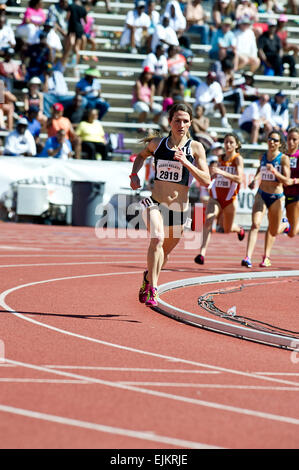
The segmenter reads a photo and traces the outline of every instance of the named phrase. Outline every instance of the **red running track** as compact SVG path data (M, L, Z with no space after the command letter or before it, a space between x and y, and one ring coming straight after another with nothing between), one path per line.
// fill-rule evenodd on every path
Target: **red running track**
M49 226L1 223L0 227L1 319L0 347L5 358L0 365L1 396L0 409L1 449L22 449L34 448L51 449L209 449L299 448L298 429L299 353L242 340L180 323L138 303L137 297L145 264L148 240L144 238L97 238L93 228ZM291 272L299 269L299 240L282 235L276 241L273 251L271 270L290 270L290 277L284 280L248 286L242 292L219 298L219 305L224 308L234 305L238 310L298 332L298 286ZM243 272L240 262L244 255L246 241L238 242L235 235L213 234L205 266L194 265L195 248L187 249L183 240L176 248L165 271L161 275L161 284L174 280L218 274ZM211 285L196 287L166 295L175 304L198 312L197 297L210 290ZM257 271L262 252L264 235L260 233L252 270Z

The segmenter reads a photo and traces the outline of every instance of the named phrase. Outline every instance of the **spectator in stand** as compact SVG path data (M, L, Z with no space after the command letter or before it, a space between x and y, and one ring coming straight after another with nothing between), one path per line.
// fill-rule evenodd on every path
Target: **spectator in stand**
M68 12L67 13L68 1L66 0L58 0L58 2L50 5L48 9L48 17L47 19L54 22L55 24L55 28L60 37L63 41L67 36L67 30L68 24L67 20Z
M254 3L250 0L242 0L237 4L235 12L235 19L238 21L243 18L246 17L252 22L250 23L254 23L258 22L259 18L258 11L256 4Z
M150 52L152 51L151 43L154 32L160 22L160 14L156 9L156 3L154 0L150 0L147 4L146 12L148 15L150 19L150 25L148 29L147 40L147 51Z
M204 107L206 113L212 112L217 109L221 115L221 123L222 127L230 127L227 118L226 113L226 109L223 103L223 94L222 89L220 84L217 80L217 76L215 72L209 71L206 77L206 81L201 82L201 84L197 87L195 95L195 103L194 107L200 105Z
M60 53L62 56L63 46L61 40L55 29L55 23L53 20L47 19L43 27L43 31L46 35L46 42L51 51L51 56L55 59Z
M165 107L164 104L168 102L169 98L171 98L172 102L184 101L184 92L185 88L183 83L181 82L179 74L170 72L165 82L164 87L162 92L163 100L163 108Z
M150 28L151 22L150 18L146 12L145 14L145 1L141 0L138 0L135 8L127 13L123 32L120 41L120 47L129 47L132 53L137 53L137 49L145 46L148 34L148 29Z
M298 101L294 103L293 111L291 121L291 127L299 127L299 101Z
M14 127L14 118L15 104L17 101L17 97L4 86L4 102L0 103L0 109L2 112L6 117L6 129L10 131L12 131Z
M81 95L86 98L87 102L87 108L98 109L99 113L98 119L101 120L108 111L110 106L108 102L104 100L101 96L101 84L99 80L101 76L100 71L95 68L90 68L85 71L84 77L77 83L76 88L76 93Z
M36 146L35 141L32 135L28 129L28 124L27 119L24 117L19 119L16 125L16 129L11 132L6 136L3 154L6 156L26 156L31 157L36 155Z
M88 12L87 16L85 21L83 20L84 33L82 45L82 50L86 50L87 48L87 44L90 44L91 48L91 49L94 53L96 50L96 39L95 41L96 36L97 28L95 25L95 20L93 16L93 14L90 10L90 4L86 4L86 9ZM98 62L98 58L95 54L91 58L94 62ZM84 60L89 61L89 57L85 55L84 54L83 59Z
M269 102L270 98L268 94L262 94L257 101L252 103L246 107L239 120L239 125L242 130L246 132L250 135L250 144L257 144L259 139L260 134L262 131L265 135L261 139L266 139L268 135L272 130L271 106Z
M69 119L63 116L64 108L61 103L55 103L52 108L52 116L48 120L47 125L47 129L48 137L52 137L56 135L59 130L62 129L65 131L67 139L71 141L75 154L75 158L80 158L81 143L73 128L72 124Z
M16 88L20 88L26 85L26 83L24 79L26 74L26 67L22 64L20 65L17 61L13 60L15 54L15 50L10 47L3 50L3 60L0 64L0 79L3 80L8 90L12 92Z
M199 34L201 39L201 44L207 45L209 42L210 29L207 23L207 17L204 9L202 5L201 0L188 0L184 13L187 23L186 32L192 34Z
M155 93L155 86L153 80L153 72L149 67L145 67L142 72L139 76L133 88L132 104L134 111L138 113L138 123L142 124L146 122L148 114L153 112L153 121L158 124L162 110L162 106L154 101ZM143 132L146 130L143 127L139 128L139 132Z
M65 106L64 113L65 117L69 118L69 119L72 123L74 128L76 128L78 124L82 121L84 113L86 112L85 106L83 100L84 98L79 94L75 94L72 98L72 100Z
M180 80L184 85L185 89L187 88L198 87L202 81L197 77L192 75L189 70L190 66L190 61L187 61L186 57L180 52L180 48L176 46L170 46L168 50L168 57L167 61L168 67L168 72L174 75L180 75Z
M276 32L277 36L280 38L283 50L286 53L293 52L295 58L298 54L299 50L299 45L297 44L293 44L288 41L288 31L284 28L288 21L287 15L283 14L281 15L280 15L277 21L277 25Z
M257 45L258 47L258 53L263 65L264 65L266 75L283 76L283 63L289 63L290 74L291 78L296 76L296 70L295 68L296 64L293 56L287 54L283 55L283 51L280 39L276 33L276 29L277 23L273 18L268 21L268 30L261 35L258 39Z
M106 141L105 134L103 127L101 123L98 119L98 111L95 109L89 109L86 114L86 118L81 121L76 130L76 133L80 138L82 146L82 159L94 160L98 159L98 154L100 154L102 160L107 160L108 152L108 146Z
M73 2L68 5L67 10L67 17L68 25L63 58L62 62L64 66L66 65L70 55L71 51L75 54L75 63L79 65L80 59L80 52L83 43L84 29L82 21L86 22L87 11L82 4L80 0L73 0Z
M149 67L153 72L153 79L156 89L156 95L161 95L163 89L164 83L168 75L168 71L167 58L164 52L163 44L158 44L155 50L147 55L143 62L142 67Z
M258 52L257 48L256 37L252 29L251 24L251 20L247 17L243 17L238 20L238 27L234 34L236 39L236 51L235 70L241 70L248 66L253 73L259 68L260 64L260 60L258 56Z
M225 18L230 18L233 22L235 19L235 2L232 0L215 0L212 10L212 15L213 29L218 30L216 29L220 28L222 23Z
M67 139L66 133L64 129L60 129L55 136L48 137L42 150L37 156L38 157L45 158L49 157L62 159L63 160L67 160L72 157L73 153L71 143L69 139Z
M179 46L179 41L176 33L174 29L170 26L169 21L169 14L164 14L163 18L161 23L157 25L154 32L152 36L151 44L151 48L152 52L156 50L156 47L161 43L163 47L165 53L170 46Z
M37 77L33 77L28 83L28 91L24 97L24 110L26 114L30 107L34 106L38 108L38 112L37 119L41 124L44 130L46 129L47 117L44 113L44 100L43 93L39 90L42 84L41 80Z
M244 106L244 100L242 90L236 85L234 71L234 64L231 59L225 58L221 63L221 68L222 70L221 77L217 78L222 87L223 95L224 99L232 100L234 103L234 112L239 113L243 110Z
M272 109L272 120L273 130L280 131L287 135L287 130L289 126L289 116L288 101L287 97L283 91L280 91L273 96L270 100L270 104Z
M12 28L8 23L7 25L5 10L0 10L0 49L1 55L9 48L14 48L16 44L16 41L14 32Z
M45 74L47 70L47 64L53 62L53 58L49 47L47 44L46 39L47 37L43 30L40 34L40 42L29 46L25 53L26 61L25 63L26 67L26 80L30 80L32 77L37 76L43 81L45 80Z
M233 24L231 18L223 18L220 28L218 28L216 32L213 33L211 43L211 49L209 52L209 58L216 60L222 60L226 57L234 58L235 60L236 54L236 39L232 29Z
M25 11L23 19L22 24L17 27L15 32L16 37L21 39L25 44L35 44L37 40L37 33L46 20L46 15L43 8L43 4L42 0L29 0L29 4Z
M209 133L208 129L210 125L210 121L208 117L204 116L204 109L201 105L197 105L194 111L194 115L192 121L191 130L195 140L197 140L202 143L202 144L207 152L215 142Z
M166 5L165 10L165 14L169 14L169 23L176 33L179 40L181 36L185 33L187 25L187 22L185 17L182 11L180 4L177 0L170 0Z
M39 143L39 138L41 131L41 125L37 118L39 112L39 108L38 107L33 105L34 106L30 106L25 116L27 120L28 124L28 129L33 136L37 145L38 141Z
M243 94L243 100L248 101L254 101L258 100L259 96L259 94L258 90L254 85L254 76L252 72L248 71L247 71L243 73L242 81L240 82L238 86L241 90Z

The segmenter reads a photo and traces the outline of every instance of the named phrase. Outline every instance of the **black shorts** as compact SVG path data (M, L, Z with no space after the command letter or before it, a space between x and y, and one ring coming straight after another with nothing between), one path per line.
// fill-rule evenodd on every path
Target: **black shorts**
M163 219L164 226L180 226L185 225L186 221L188 217L189 211L177 211L169 210L168 207L160 203L153 198L149 197L142 201L147 200L148 204L143 204L146 208L150 209L158 207Z
M294 202L298 202L299 200L299 194L295 195L285 195L285 207L290 204Z

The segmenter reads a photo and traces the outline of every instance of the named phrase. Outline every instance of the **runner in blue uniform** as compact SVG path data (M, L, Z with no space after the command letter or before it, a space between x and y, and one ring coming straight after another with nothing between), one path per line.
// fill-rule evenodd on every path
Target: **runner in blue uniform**
M142 201L144 208L144 217L150 236L150 242L147 255L147 269L144 273L143 283L139 293L139 301L147 306L157 306L157 289L160 272L167 260L170 253L178 243L183 233L183 227L188 214L188 200L189 188L193 177L202 185L208 186L210 182L210 177L204 149L201 143L190 139L189 131L192 121L192 108L186 103L176 103L169 109L169 124L171 130L169 136L164 138L153 136L144 139L146 146L137 156L134 162L131 175L131 188L135 190L140 187L140 180L138 174L148 157L154 156L154 162L155 172L153 188L151 197Z

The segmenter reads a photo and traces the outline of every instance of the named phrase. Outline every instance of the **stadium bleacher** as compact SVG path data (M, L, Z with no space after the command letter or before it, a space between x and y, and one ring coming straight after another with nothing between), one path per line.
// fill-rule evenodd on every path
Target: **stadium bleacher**
M70 91L74 91L79 78L83 76L84 70L91 65L97 67L101 73L102 97L110 103L110 109L103 119L102 123L106 133L123 133L125 146L130 148L134 152L140 148L139 141L137 117L131 106L132 89L136 79L142 70L142 64L145 54L127 52L119 47L119 40L123 29L127 11L134 7L134 2L111 2L112 14L106 13L105 1L98 1L93 9L93 16L97 25L96 51L82 50L80 54L89 57L89 61L81 60L74 75L74 64L68 64L65 71L65 77ZM269 93L272 97L278 90L284 90L290 101L290 111L292 110L293 102L298 99L298 78L289 77L287 69L283 77L266 76L259 70L255 75L255 85L261 93ZM198 43L198 39L192 38L192 50L194 54L192 65L192 74L204 79L211 62L208 57L209 46L205 46ZM23 0L16 6L10 6L6 8L8 21L14 29L20 23L27 4L27 0ZM253 162L265 147L264 143L253 145L246 142L243 145L243 153L248 162ZM288 14L287 30L291 41L298 44L299 40L298 16ZM227 128L221 127L221 120L219 112L209 116L210 120L210 126L209 131L216 131L220 138L227 132ZM227 116L233 130L238 130L238 114L232 112L233 106L230 102L225 103L228 112ZM212 0L204 0L205 11L211 12ZM23 95L20 91L16 90L19 108L21 108ZM260 20L264 22L270 14L267 13L260 13ZM159 127L149 121L144 127L154 129ZM99 60L97 63L93 62L92 56L97 56ZM194 104L194 95L187 99ZM44 9L49 4L48 0L44 0ZM2 138L6 135L5 131L1 131ZM46 135L42 133L41 138L45 139ZM270 16L279 17L277 13ZM156 97L158 102L162 97ZM299 72L299 64L296 67Z

